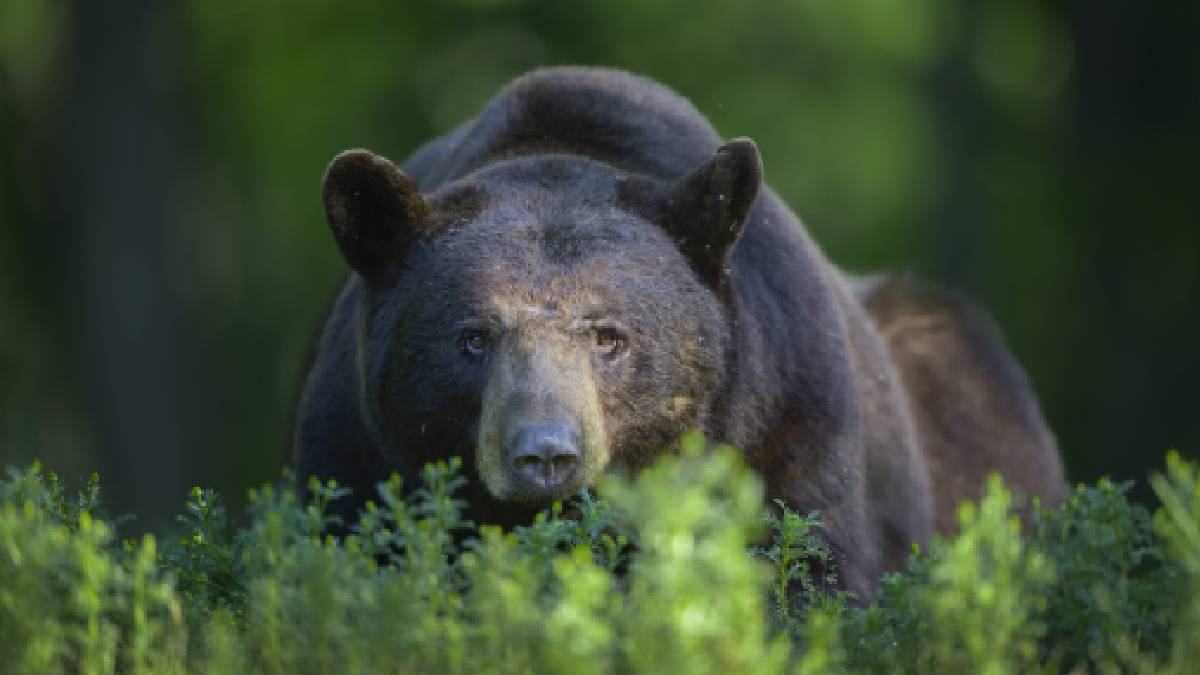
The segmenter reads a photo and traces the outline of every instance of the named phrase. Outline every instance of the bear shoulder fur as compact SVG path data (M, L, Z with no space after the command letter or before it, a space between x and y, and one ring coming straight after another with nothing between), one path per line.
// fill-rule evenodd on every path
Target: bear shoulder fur
M900 568L912 546L949 527L955 502L979 495L986 471L1000 471L1018 490L1053 502L1063 495L1058 453L1021 371L984 318L957 299L906 282L852 280L827 261L790 209L762 182L757 150L750 140L724 142L689 102L653 81L608 69L554 68L535 71L509 84L474 119L416 151L402 170L365 151L344 153L332 163L324 181L327 217L352 273L331 312L301 401L293 460L298 476L335 477L356 490L344 518L393 470L413 484L424 461L458 453L474 471L470 498L477 521L516 525L546 499L582 486L611 465L640 469L690 426L739 448L766 483L768 495L802 512L819 511L842 584L866 601L884 571Z

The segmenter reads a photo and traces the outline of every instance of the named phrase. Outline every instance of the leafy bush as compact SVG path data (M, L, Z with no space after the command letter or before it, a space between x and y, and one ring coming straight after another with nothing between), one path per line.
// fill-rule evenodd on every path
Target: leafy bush
M212 491L193 490L173 534L160 547L153 536L117 543L111 525L95 517L100 491L95 478L75 497L36 465L0 481L0 662L5 673L609 673L614 672L863 673L1192 672L1200 659L1200 471L1171 453L1165 474L1151 480L1164 505L1154 514L1124 498L1129 485L1079 486L1060 509L1037 511L1027 536L1011 512L1011 494L993 478L982 501L960 507L961 533L912 556L907 571L885 577L876 603L862 609L837 592L817 514L799 515L779 505L765 512L761 484L729 447L706 451L703 437L685 436L682 452L631 478L606 477L592 494L545 512L530 526L508 533L464 522L458 460L426 466L422 486L406 498L398 477L380 486L379 495L342 541L324 536L327 504L346 492L335 484L313 485L313 503L299 504L293 490L266 486L254 492L247 526L233 526Z

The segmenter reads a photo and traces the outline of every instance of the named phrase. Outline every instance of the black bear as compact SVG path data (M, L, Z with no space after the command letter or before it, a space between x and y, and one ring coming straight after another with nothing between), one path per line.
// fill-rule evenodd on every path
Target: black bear
M764 183L757 146L746 138L724 142L690 103L657 83L618 70L553 67L533 72L509 84L474 119L418 150L403 167L361 149L334 158L322 183L327 220L351 273L332 309L299 407L293 462L298 477L336 478L355 492L339 511L347 519L392 471L413 485L425 461L458 454L474 479L468 495L476 521L518 525L548 501L575 493L614 465L635 471L669 448L688 427L737 447L765 481L768 494L803 512L819 509L844 586L867 600L882 572L901 566L912 544L953 526L954 504L979 494L986 472L999 469L1017 489L1053 504L1065 490L1057 451L1023 375L986 319L955 297L900 279L851 280L825 259L796 217Z

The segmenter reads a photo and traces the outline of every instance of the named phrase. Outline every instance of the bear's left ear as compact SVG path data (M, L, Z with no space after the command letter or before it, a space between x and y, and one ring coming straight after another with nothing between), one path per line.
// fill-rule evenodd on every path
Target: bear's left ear
M351 268L369 282L378 281L388 265L398 259L423 232L429 217L430 207L410 177L389 160L362 149L342 151L330 164L323 179L323 196L327 220L343 258Z
M692 261L701 278L714 287L719 286L724 277L727 258L745 223L758 192L762 178L761 160L755 143L746 137L729 141L719 148L712 159L677 180L667 189L664 222L665 228Z

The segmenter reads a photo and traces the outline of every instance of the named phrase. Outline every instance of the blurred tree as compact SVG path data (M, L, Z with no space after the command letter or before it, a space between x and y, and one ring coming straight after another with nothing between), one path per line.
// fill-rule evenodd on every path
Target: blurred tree
M73 81L62 108L63 139L54 190L66 219L58 246L71 316L64 318L78 337L83 367L79 371L89 394L89 408L99 441L99 466L110 482L115 507L139 515L140 527L164 524L163 505L177 501L189 478L183 467L205 445L193 412L202 401L190 401L193 359L189 357L180 334L179 305L171 287L167 221L173 182L178 172L173 155L174 120L170 88L174 4L140 0L101 3L78 0L73 2L69 75Z

